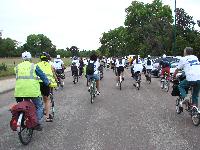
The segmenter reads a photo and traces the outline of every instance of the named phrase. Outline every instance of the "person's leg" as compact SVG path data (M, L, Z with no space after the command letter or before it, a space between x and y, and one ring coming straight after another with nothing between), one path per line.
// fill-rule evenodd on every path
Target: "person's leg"
M41 86L42 84L41 88L41 92L43 96L44 105L46 116L46 121L50 120L49 119L50 107L50 101L49 97L50 93L50 87L47 86L42 83Z
M46 120L48 121L49 120L50 108L50 100L48 96L43 96L44 103L45 105L43 106L45 106Z
M185 89L189 86L189 83L186 79L182 81L181 82L178 86L180 93L181 97L184 98L188 95L187 94Z
M36 113L38 121L39 125L40 124L42 123L43 111L43 107L42 98L40 97L35 97L37 98L32 98L32 102L33 102L36 108Z
M198 101L200 89L200 81L196 81L196 84L198 84L193 87L192 98L192 104L198 107Z

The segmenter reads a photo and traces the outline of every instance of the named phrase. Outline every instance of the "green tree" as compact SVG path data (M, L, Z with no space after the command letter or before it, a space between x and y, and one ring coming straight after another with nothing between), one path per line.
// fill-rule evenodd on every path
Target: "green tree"
M52 44L51 40L47 37L45 35L41 34L35 35L37 34L32 34L28 36L25 44L23 46L25 51L26 50L31 52L33 56L37 56L41 54L40 53L44 52L48 52L51 56L55 57L56 53L56 46Z

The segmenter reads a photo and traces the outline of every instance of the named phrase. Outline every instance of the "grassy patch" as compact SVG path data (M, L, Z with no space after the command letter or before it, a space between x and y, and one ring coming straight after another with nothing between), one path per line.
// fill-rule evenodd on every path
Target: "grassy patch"
M18 64L22 62L22 59L20 58L0 58L0 64L5 63L7 67L8 67L6 71L0 71L0 78L3 77L11 76L14 75L14 67ZM63 60L66 67L71 65L71 59L69 58L65 58L61 59ZM32 62L35 63L39 62L41 60L38 58L32 58ZM53 59L52 60L53 62Z
M0 77L3 77L10 76L14 75L14 68L12 67L8 67L6 71L0 71Z

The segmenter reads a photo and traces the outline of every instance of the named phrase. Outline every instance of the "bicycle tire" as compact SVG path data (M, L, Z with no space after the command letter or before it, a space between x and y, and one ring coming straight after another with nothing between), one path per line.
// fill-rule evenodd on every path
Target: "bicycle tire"
M78 84L78 79L79 77L78 76L76 77L77 79L76 78L77 82Z
M73 74L73 83L76 84L76 78Z
M122 82L119 82L120 90L122 89Z
M94 101L94 97L93 88L91 86L90 91L91 89L90 93L91 101L91 105Z
M23 115L20 127L20 132L18 132L18 136L20 141L23 145L27 145L31 142L33 133L33 129L29 128L26 128L24 125L24 117ZM23 137L22 133L24 130L28 130L25 132L29 132L26 134L28 135L28 139L27 140Z

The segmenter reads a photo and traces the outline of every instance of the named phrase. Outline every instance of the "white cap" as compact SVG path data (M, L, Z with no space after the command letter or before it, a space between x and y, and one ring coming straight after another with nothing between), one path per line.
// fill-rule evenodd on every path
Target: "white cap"
M163 58L166 58L166 56L167 55L163 54Z
M57 55L57 59L61 58L60 57L60 55Z
M25 51L25 52L22 53L22 58L23 60L27 60L32 58L30 52Z

